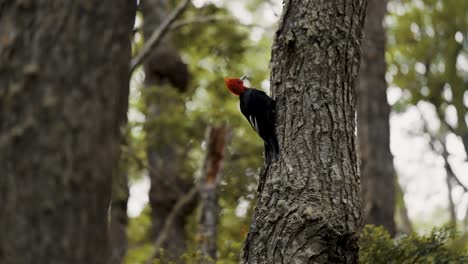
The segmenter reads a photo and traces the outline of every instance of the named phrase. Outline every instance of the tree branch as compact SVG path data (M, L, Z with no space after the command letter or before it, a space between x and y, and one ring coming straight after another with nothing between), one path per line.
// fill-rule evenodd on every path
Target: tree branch
M227 16L214 15L210 15L212 16L196 17L192 18L178 21L174 22L170 27L170 30L176 30L180 28L191 24L209 23L211 22L222 21L235 20L231 17Z
M131 61L130 66L130 71L131 73L141 64L145 61L152 50L158 45L169 30L171 26L175 21L185 10L188 6L191 0L182 0L179 4L169 16L169 17L160 24L158 28L154 31L141 50Z
M172 226L175 221L175 219L181 211L185 207L195 199L199 191L199 184L196 184L190 191L179 199L172 209L165 221L162 230L155 241L153 247L153 251L151 255L145 262L147 264L152 264L153 259L157 257L159 253L159 249L161 248L163 243L167 240L170 230Z
M462 183L454 172L448 160L448 158L449 154L447 149L445 140L441 139L440 139L436 136L432 134L428 128L426 119L424 117L420 109L418 108L419 113L423 122L423 132L429 135L430 139L429 145L430 145L431 150L441 155L444 160L444 166L449 177L455 180L459 186L461 186L464 190L464 192L468 192L468 187L467 187ZM441 146L442 148L442 153L438 152L436 147L435 145L437 141Z

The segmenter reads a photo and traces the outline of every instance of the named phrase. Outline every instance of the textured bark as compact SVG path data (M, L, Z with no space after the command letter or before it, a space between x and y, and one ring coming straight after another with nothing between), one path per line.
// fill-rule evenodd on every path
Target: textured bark
M366 1L354 0L340 1L286 0L273 47L271 65L271 86L277 109L277 132L281 156L278 162L264 166L260 176L264 184L259 190L258 203L244 248L243 263L357 263L358 251L357 243L361 222L359 175L355 142L355 87L360 61L360 44L365 13Z
M151 168L149 175L151 180L150 201L152 212L153 238L157 239L164 226L165 221L176 202L193 187L192 179L184 176L183 168L186 157L186 142L182 142L179 135L173 132L183 130L182 124L175 124L171 120L174 116L183 114L185 110L185 103L177 93L186 89L188 77L187 67L182 61L176 51L171 45L170 36L166 36L159 46L153 51L144 66L145 74L145 82L147 94L147 124L146 128L148 147L147 151L148 163ZM194 208L193 203L180 210L169 232L170 241L163 242L163 248L167 256L172 259L176 259L185 252L186 244L185 224L188 216ZM144 19L143 33L146 40L168 15L167 0L143 0L140 5Z
M221 177L222 166L225 154L225 150L227 143L228 130L227 126L224 125L219 127L210 127L208 132L206 153L202 170L202 182L200 192L201 211L199 231L200 249L203 256L211 257L211 259L216 260L216 256L217 248L216 244L217 234L217 228L219 211L217 187Z
M111 191L111 179L117 168L119 151L121 115L122 107L128 99L129 63L131 52L130 41L135 11L135 1L113 0L63 2L59 1L7 1L0 3L0 230L0 263L108 263L108 252L107 215Z
M391 235L395 234L394 212L395 208L395 173L393 165L393 157L390 150L390 131L389 124L390 108L388 104L386 92L387 88L385 77L386 70L385 53L385 32L383 26L383 21L386 11L386 1L376 0L369 0L368 5L364 30L361 64L359 76L357 114L359 155L361 161L360 166L364 223L383 226Z

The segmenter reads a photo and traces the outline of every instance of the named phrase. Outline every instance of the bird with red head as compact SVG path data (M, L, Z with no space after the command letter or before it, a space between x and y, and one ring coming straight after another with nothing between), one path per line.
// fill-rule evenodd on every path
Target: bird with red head
M238 78L224 78L225 83L229 91L235 95L239 96L240 110L252 127L263 140L264 141L266 161L269 163L276 161L279 155L279 148L275 132L275 101L264 92L253 88L249 88L244 85L245 76Z
M248 88L244 86L244 80L248 77L244 76L240 78L224 78L225 83L229 91L234 94L238 96L239 96L247 90Z

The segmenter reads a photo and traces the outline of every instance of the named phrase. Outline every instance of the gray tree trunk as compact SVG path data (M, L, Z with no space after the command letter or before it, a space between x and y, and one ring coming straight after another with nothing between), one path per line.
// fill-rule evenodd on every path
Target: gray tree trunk
M359 155L361 161L360 166L364 223L385 227L391 235L395 234L394 212L395 208L395 173L393 165L393 157L390 150L390 131L389 124L390 108L388 104L386 92L387 88L385 77L386 70L385 53L385 32L383 26L383 21L386 11L386 1L376 0L369 0L364 31L361 64L359 76L357 113Z
M108 262L108 208L110 200L112 174L117 171L122 113L128 99L129 65L131 50L130 41L135 13L135 2L122 0L60 1L7 1L0 3L0 235L0 263L93 263L100 264Z
M366 0L328 1L300 0L286 0L273 46L271 64L271 81L272 95L276 99L277 121L277 132L281 155L279 161L264 167L260 176L258 203L244 248L243 263L357 263L358 253L358 237L361 225L361 217L359 175L355 139L355 88L360 61L360 47L366 4Z
M144 65L147 106L146 130L148 146L147 150L148 162L150 169L149 173L151 181L150 198L150 203L152 210L153 238L156 239L162 231L165 221L177 201L193 188L192 177L184 177L187 144L180 135L174 131L183 131L184 123L174 123L173 119L183 116L185 109L185 103L179 93L186 89L189 76L186 65L182 61L176 50L171 45L170 36L167 36L156 49L152 51L147 61ZM186 239L185 226L187 218L194 208L195 202L180 211L169 232L170 240L163 243L165 255L174 260L181 256L186 250ZM143 0L140 5L144 20L143 27L143 34L146 40L158 26L166 19L168 12L168 0Z
M200 191L201 214L200 216L199 231L200 249L203 256L206 256L216 261L217 245L217 227L219 215L218 194L218 184L221 178L221 174L228 137L228 127L224 125L217 127L210 127L206 142L207 144L206 153L202 170L202 181Z

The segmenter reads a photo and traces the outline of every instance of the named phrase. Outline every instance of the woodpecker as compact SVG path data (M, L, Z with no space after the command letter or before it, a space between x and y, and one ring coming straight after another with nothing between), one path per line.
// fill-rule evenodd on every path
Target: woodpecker
M253 88L249 88L244 85L245 76L238 78L223 78L229 91L238 96L240 100L240 109L242 113L256 132L264 141L265 153L266 161L269 163L276 161L279 153L279 148L275 132L275 101L264 92Z

